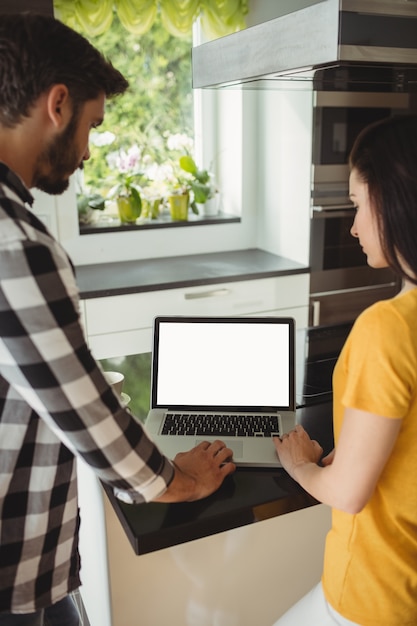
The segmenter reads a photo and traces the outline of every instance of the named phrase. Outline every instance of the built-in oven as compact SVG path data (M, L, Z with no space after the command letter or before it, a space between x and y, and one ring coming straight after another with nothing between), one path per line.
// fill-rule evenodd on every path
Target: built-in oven
M310 262L311 271L310 280L310 302L309 323L313 326L345 322L355 319L360 312L378 300L392 297L400 290L400 282L389 268L376 269L368 266L366 257L357 240L350 233L354 217L354 208L323 211L315 213L311 221Z
M311 198L313 210L317 212L324 210L344 208L350 205L348 190L348 179L349 175L348 158L355 139L361 130L369 124L390 116L408 113L413 107L417 78L417 70L413 68L404 69L355 66L347 66L316 71L314 80L313 99L312 172Z
M350 233L355 211L349 198L349 173L348 158L355 139L361 130L369 124L390 116L405 114L414 109L415 70L356 67L341 67L317 72L315 79L312 146L310 257L311 276L310 287L310 325L339 323L354 320L361 311L375 301L395 296L400 287L399 281L389 269L376 269L370 268L357 240Z

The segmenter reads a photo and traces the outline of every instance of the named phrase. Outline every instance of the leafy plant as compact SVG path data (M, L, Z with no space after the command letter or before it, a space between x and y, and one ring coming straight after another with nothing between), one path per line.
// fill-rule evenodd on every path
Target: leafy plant
M134 213L138 216L140 216L142 206L141 193L141 185L146 179L142 166L142 153L137 145L133 145L126 151L122 149L116 152L111 153L107 158L109 165L113 171L113 177L116 182L108 193L109 197L117 199L121 197L128 198L132 207Z
M169 160L170 156L166 144L166 138L173 133L184 133L193 136L193 98L191 82L191 59L192 33L183 38L174 37L167 32L159 15L150 31L141 36L135 35L126 30L115 15L110 29L102 35L90 38L92 43L129 79L130 88L123 96L112 99L107 102L104 122L100 128L101 133L110 132L116 136L117 148L136 144L142 146L157 164L161 164ZM90 145L91 159L84 164L85 185L92 188L101 189L112 173L105 157L114 147Z
M90 222L90 214L91 210L96 210L103 211L105 208L105 200L101 194L97 193L81 193L77 195L77 206L79 221L86 223Z
M204 204L206 201L214 196L217 190L212 175L205 169L199 169L194 160L190 155L182 155L179 160L179 164L182 170L188 173L190 177L187 182L193 193L193 199L190 205L194 213L198 214L198 209L196 204Z
M103 197L98 193L91 193L87 194L82 194L77 197L77 205L78 211L82 213L87 211L89 208L95 210L104 210L105 206L105 201Z

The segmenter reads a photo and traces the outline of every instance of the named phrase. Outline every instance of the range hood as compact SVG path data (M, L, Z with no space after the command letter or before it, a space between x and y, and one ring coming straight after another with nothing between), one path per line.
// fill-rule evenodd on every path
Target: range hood
M334 78L338 79L340 68L345 70L341 80L346 80L346 69L352 80L390 84L386 90L405 91L416 91L417 51L417 0L323 0L311 5L241 31L195 47L192 51L193 88L233 87L254 88L277 88L280 81L292 81L292 85L315 81L323 83L322 88L334 89ZM324 84L330 75L329 85Z

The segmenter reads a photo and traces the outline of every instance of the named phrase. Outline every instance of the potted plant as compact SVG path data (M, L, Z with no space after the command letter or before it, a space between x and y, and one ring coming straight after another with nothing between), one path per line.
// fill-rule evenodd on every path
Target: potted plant
M146 175L147 181L141 192L142 204L141 221L152 220L158 219L163 208L164 202L168 195L168 189L167 178L171 173L171 168L163 164L158 164L154 162L146 169Z
M140 168L141 156L141 152L137 145L133 145L126 152L123 148L117 152L109 154L107 158L109 164L116 172L113 177L116 181L109 193L109 198L115 199L118 209L120 220L122 224L130 224L135 223L140 216L142 207L141 190L141 184L145 178L144 173Z
M181 169L190 175L189 183L188 183L193 195L192 201L190 205L194 213L199 214L199 210L211 200L217 200L218 196L218 190L212 174L206 169L199 169L196 164L192 156L187 154L180 157L179 162Z
M172 219L180 219L184 220L188 219L188 214L190 208L194 214L198 215L210 200L216 198L218 191L214 181L213 175L205 169L199 169L196 164L194 159L188 154L180 156L177 164L175 164L173 169L175 173L171 189L171 193L168 198Z
M127 176L123 183L119 183L110 195L115 197L120 220L122 224L130 224L135 223L141 214L142 205L142 201L140 193L140 187L135 184L134 178Z
M85 225L93 223L96 217L96 211L103 211L105 208L105 200L101 194L95 193L82 192L77 194L77 202L78 220L80 224Z

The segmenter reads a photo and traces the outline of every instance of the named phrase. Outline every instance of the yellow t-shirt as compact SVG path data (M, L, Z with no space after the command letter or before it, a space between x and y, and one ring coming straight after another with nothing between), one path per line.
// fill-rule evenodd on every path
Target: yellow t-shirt
M354 408L394 419L403 419L398 439L369 502L359 514L351 515L334 509L332 515L332 527L327 537L322 581L326 598L333 608L346 618L363 626L417 626L417 288L389 300L379 302L362 313L357 319L338 360L333 377L335 442L337 447L345 407Z

